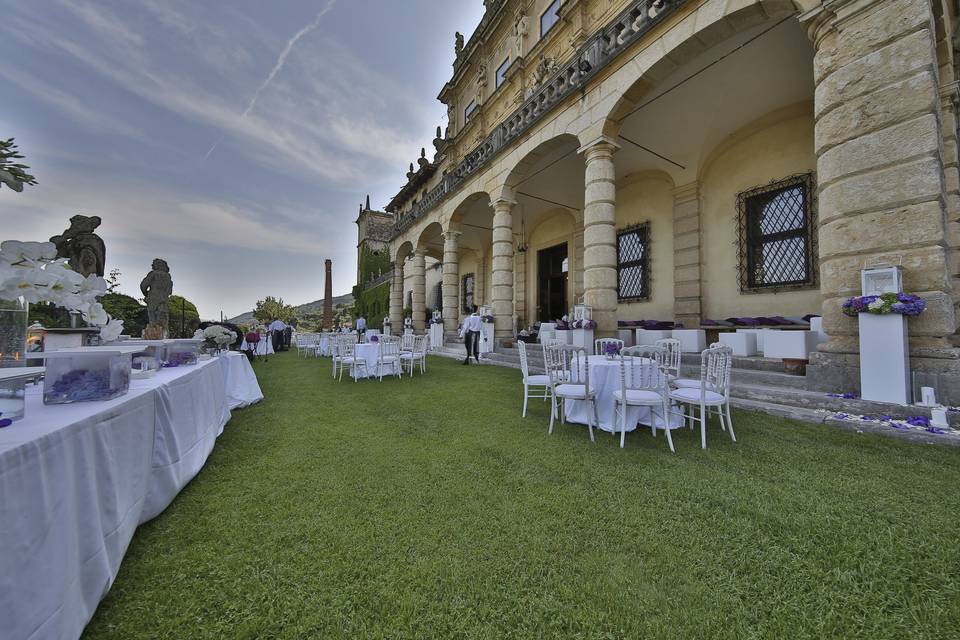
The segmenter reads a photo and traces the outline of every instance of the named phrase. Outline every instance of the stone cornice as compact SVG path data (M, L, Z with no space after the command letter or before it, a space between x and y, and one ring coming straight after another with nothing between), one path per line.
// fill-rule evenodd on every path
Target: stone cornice
M490 132L487 137L457 165L407 213L398 217L394 237L406 230L458 189L462 184L567 98L579 90L622 53L678 8L691 0L634 0L617 16L589 38L577 51L534 91L532 95Z

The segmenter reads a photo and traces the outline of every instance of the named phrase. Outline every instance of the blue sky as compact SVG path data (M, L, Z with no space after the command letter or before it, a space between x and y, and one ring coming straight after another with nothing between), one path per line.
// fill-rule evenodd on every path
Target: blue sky
M134 295L154 256L169 260L176 291L197 303L203 317L240 314L265 295L278 295L295 305L323 297L323 259L334 260L334 294L347 293L355 280L356 210L367 192L379 208L403 185L407 165L433 140L436 126L445 124L445 108L434 98L452 71L454 31L470 34L482 15L482 0L30 0L0 0L0 138L15 137L39 184L20 193L0 190L0 239L42 240L62 231L73 213L102 216L100 232L107 244L107 269L122 269L121 290Z

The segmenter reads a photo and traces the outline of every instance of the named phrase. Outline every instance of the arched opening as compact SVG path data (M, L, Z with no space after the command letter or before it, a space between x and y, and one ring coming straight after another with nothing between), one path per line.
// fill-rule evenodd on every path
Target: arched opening
M541 144L524 156L508 174L504 184L516 201L513 211L515 246L515 307L521 327L540 321L552 321L566 314L583 293L583 244L584 162L578 151L580 144L576 136L564 134Z
M466 197L455 209L449 224L449 230L461 233L458 237L458 282L457 307L461 316L469 314L474 305L481 306L490 302L492 294L491 274L492 262L492 225L493 211L491 207L489 194L485 192L477 192Z
M762 13L753 5L683 42L628 87L610 113L604 130L621 146L615 156L617 194L618 263L629 262L623 251L635 244L621 241L622 231L638 224L645 243L643 265L647 281L637 286L635 277L618 268L619 319L672 319L694 327L703 321L748 316L801 316L820 311L816 246L813 47L791 8L779 3L780 13ZM752 24L730 34L731 25Z

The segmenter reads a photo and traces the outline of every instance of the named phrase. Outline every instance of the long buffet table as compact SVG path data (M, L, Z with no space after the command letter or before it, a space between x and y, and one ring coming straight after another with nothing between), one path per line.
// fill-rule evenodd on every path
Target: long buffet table
M0 431L0 637L16 640L77 639L112 584L136 527L160 514L204 465L218 436L231 416L231 408L256 401L263 396L244 355L227 354L191 366L161 370L152 379L132 381L129 393L111 401L45 406L38 387L28 387L26 418Z

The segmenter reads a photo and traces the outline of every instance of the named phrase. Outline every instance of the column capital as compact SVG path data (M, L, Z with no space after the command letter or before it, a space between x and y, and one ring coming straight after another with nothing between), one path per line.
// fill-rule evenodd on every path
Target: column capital
M817 48L824 37L836 28L856 19L869 10L873 9L877 4L876 0L823 0L821 4L799 16L799 21L807 26L808 36Z
M511 210L517 203L516 201L510 198L502 197L490 202L490 205L495 211L500 210Z
M673 189L672 194L675 202L678 203L687 202L695 200L699 197L699 189L700 185L698 181L694 181L689 183L677 186Z
M613 137L602 135L578 148L577 152L585 155L588 161L594 157L605 155L611 155L616 151L620 149L620 146Z
M428 251L426 247L419 247L414 250L413 254L417 258L423 258L427 255Z
M455 240L462 235L462 231L452 230L448 230L441 233L445 240Z

